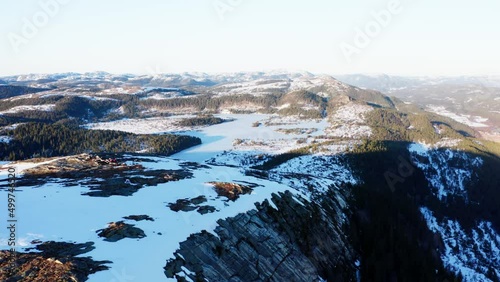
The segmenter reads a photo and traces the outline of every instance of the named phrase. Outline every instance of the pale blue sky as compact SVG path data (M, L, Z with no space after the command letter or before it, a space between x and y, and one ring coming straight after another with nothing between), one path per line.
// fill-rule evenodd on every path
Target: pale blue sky
M18 43L18 53L11 43L13 36L22 36L23 18L30 19L44 11L39 4L56 0L5 0L0 2L0 75L28 73L81 72L101 70L116 73L180 72L189 71L218 72L269 70L274 69L305 70L317 73L384 73L408 75L437 75L500 74L500 0L467 1L463 0L400 0L403 10L392 18L389 24L363 48L348 61L340 48L342 41L353 46L357 28L364 29L373 19L371 13L385 9L391 0L301 0L103 0L68 0L31 39ZM240 3L221 18L212 4L217 3Z

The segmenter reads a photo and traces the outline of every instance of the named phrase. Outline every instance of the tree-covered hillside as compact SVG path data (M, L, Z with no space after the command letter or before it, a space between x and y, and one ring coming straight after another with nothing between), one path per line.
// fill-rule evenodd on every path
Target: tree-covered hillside
M22 86L4 85L0 85L0 99L4 99L18 96L33 93L35 93L48 90L48 89L41 88L37 88Z
M196 137L172 135L139 135L115 131L107 131L89 130L72 126L58 124L54 125L50 124L30 123L18 126L14 129L7 132L7 136L12 139L8 142L0 142L0 159L7 160L20 160L35 157L48 157L69 155L87 152L96 153L107 152L121 153L142 151L167 156L193 146L201 144L201 140Z

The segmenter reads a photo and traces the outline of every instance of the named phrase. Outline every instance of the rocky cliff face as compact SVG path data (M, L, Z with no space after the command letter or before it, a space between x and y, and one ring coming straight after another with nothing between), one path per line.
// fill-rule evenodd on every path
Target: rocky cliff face
M471 193L479 183L484 194L495 200L494 178L488 179L494 184L485 185L478 182L481 175L494 175L491 171L481 172L483 168L495 168L491 164L486 167L487 158L463 152L447 150L437 151L416 150L417 144L402 143L385 144L387 149L379 152L341 157L297 157L271 169L260 177L287 184L296 191L274 194L271 200L256 205L256 209L219 222L213 233L205 232L191 235L174 254L175 258L166 261L165 276L182 281L188 280L199 281L403 281L409 277L409 281L498 281L498 247L500 243L494 224L494 209ZM392 190L383 177L385 172L398 165L401 158L406 159L411 172ZM480 216L470 203L481 203L482 210L492 210L490 217ZM465 217L473 220L468 224ZM472 229L465 226L472 223Z
M186 279L214 281L324 281L354 281L356 276L356 255L349 243L342 208L334 197L326 197L319 203L310 202L290 192L272 196L272 202L267 201L256 205L256 209L225 220L220 220L214 234L204 232L193 235L180 244L180 248L175 254L175 259L169 260L165 267L165 276L182 281ZM337 193L337 197L346 197Z

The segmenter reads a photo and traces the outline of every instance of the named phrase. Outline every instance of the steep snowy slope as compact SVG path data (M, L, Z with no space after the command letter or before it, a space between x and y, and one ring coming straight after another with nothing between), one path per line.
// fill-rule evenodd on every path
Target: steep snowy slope
M445 214L440 214L438 219L432 210L426 207L420 209L430 229L441 237L445 248L441 255L445 265L456 273L461 275L465 281L497 281L500 277L500 233L493 227L492 223L480 218L474 218L473 226L465 228L458 219L453 219ZM477 171L484 163L482 157L474 157L464 152L455 152L449 149L443 150L437 150L421 144L413 144L408 147L412 157L412 162L423 171L433 193L445 206L450 198L459 197L466 203L476 205L481 203L471 203L469 195L473 183L478 181Z

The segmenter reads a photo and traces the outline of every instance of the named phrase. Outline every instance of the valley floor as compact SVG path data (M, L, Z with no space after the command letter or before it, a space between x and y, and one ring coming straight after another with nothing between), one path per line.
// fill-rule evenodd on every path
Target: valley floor
M131 196L91 197L84 195L89 189L83 185L67 187L63 179L54 178L42 185L16 187L18 228L17 233L18 252L36 246L36 241L58 241L82 243L93 242L95 249L82 256L91 256L95 260L111 260L110 271L101 271L91 275L89 281L161 281L166 279L163 269L166 260L172 257L180 242L186 239L191 234L205 230L212 232L217 225L217 220L231 217L255 208L254 203L263 201L270 198L271 194L291 190L287 185L247 176L238 168L227 166L213 165L186 169L194 173L192 178L141 189ZM252 139L270 143L258 145L248 145L243 150L254 152L263 147L268 147L267 153L283 152L298 147L295 141L298 137L276 132L275 128L294 128L295 124L287 124L273 127L251 127L254 122L270 119L271 115L222 115L221 117L235 120L194 131L181 132L202 138L203 144L169 157L134 157L134 164L141 164L148 170L181 170L187 162L203 162L233 148L234 139ZM108 223L122 220L143 230L147 237L139 239L126 239L116 242L108 242L98 237L96 231L106 227ZM233 202L219 196L208 183L214 181L221 182L250 183L256 186L250 194L242 196ZM180 199L192 199L203 195L208 200L205 204L216 208L214 213L201 214L194 211L188 212L176 212L169 209L168 204L173 203ZM120 121L117 128L112 124L107 126L124 131L146 133L158 133L176 131L177 129L156 131L149 121L139 124L135 122ZM28 169L55 161L55 160L39 163L22 162L12 165L18 174ZM148 215L155 221L140 221L126 220L122 218L131 215ZM299 126L309 128L316 126L320 132L326 127L326 122L311 121ZM8 240L1 239L0 248L8 250ZM1 229L0 238L8 238L7 229ZM7 193L2 193L2 202L7 202ZM103 125L95 124L90 127L103 129ZM1 170L0 177L6 177L7 171ZM150 126L147 132L143 131L146 125ZM302 193L292 189L294 194ZM4 168L11 165L3 163Z

